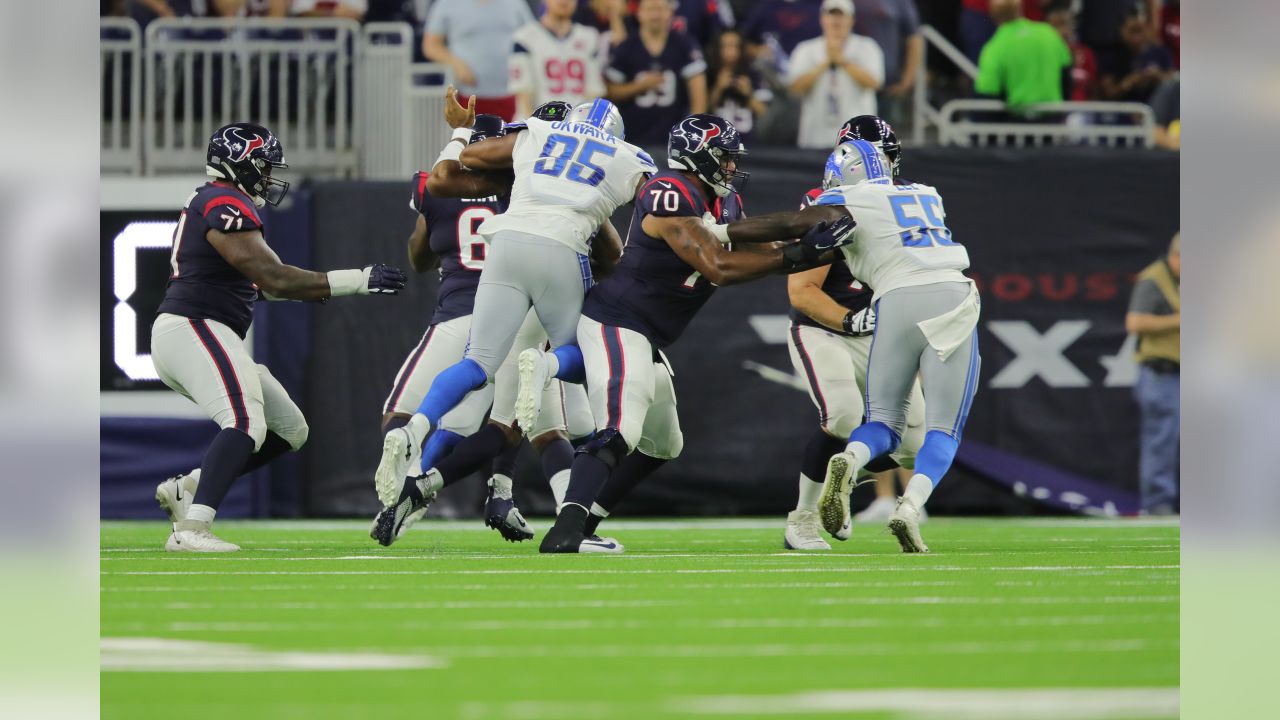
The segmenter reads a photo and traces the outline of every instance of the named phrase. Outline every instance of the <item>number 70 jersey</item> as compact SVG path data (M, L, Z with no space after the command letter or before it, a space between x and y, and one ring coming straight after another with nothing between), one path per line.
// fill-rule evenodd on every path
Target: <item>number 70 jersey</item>
M608 219L616 208L632 200L641 179L657 170L651 158L641 149L585 123L562 121L552 123L530 117L526 129L519 133L512 152L514 179L508 211L480 225L479 232L489 241L498 230L516 231L556 240L585 255L589 253L589 242L602 222Z
M967 250L953 240L951 232L945 225L945 213L940 195L933 187L919 184L895 185L887 179L865 181L828 190L817 198L815 205L843 205L857 222L852 243L842 248L852 275L874 289L874 300L897 288L943 282L964 282L968 279L960 272L970 266Z

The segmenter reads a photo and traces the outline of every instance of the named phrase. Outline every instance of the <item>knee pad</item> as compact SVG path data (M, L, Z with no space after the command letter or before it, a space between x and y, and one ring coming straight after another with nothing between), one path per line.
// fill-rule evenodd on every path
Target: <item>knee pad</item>
M628 445L620 432L615 428L605 428L577 449L576 454L585 454L595 456L612 469L631 451Z
M831 410L823 428L831 435L835 437L846 438L862 423L863 416L862 409L857 407L842 407Z
M300 450L306 442L309 436L309 426L305 420L300 417L299 424L293 427L281 430L275 430L279 435L288 442L293 451Z

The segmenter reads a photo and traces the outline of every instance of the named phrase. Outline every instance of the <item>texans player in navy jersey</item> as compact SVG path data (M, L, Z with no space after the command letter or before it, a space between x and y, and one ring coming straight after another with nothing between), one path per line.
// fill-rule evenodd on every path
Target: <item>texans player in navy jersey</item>
M606 506L596 501L603 485L619 478L606 502L611 504L669 460L678 456L683 446L670 370L660 349L676 341L718 286L747 282L770 274L795 272L833 261L835 254L826 249L838 246L854 229L850 216L818 205L800 212L774 214L757 219L759 245L735 250L708 229L741 218L741 201L732 184L747 177L737 167L745 151L733 126L719 117L696 113L674 126L668 137L668 168L652 176L639 190L623 256L613 276L601 281L587 295L577 333L578 344L557 348L553 354L527 349L521 356L521 383L516 405L522 415L533 411L548 377L585 381L598 433L576 455L565 502L552 530L542 539L542 553L622 552L618 542L591 538ZM802 242L768 242L803 236ZM594 501L596 519L587 524Z
M806 445L800 473L797 506L788 516L783 547L790 550L830 550L830 545L820 536L817 509L828 460L845 446L848 436L863 420L863 391L875 316L869 304L874 291L853 277L843 259L827 266L788 276L791 324L787 339L794 368L805 380L819 415L819 425ZM912 391L904 436L893 458L879 458L870 470L877 471L877 500L856 518L861 522L887 520L895 505L894 496L895 466L911 467L923 438L924 406L918 383ZM877 116L865 115L849 119L840 129L835 145L854 139L865 140L883 149L891 163L893 176L899 176L902 148L889 124ZM810 206L823 191L820 186L807 192L800 207ZM834 537L841 541L850 538L852 521L848 518Z
M244 342L252 320L252 306L258 299L320 301L344 295L397 294L406 282L401 270L381 264L320 274L284 264L266 242L259 208L280 203L289 185L271 175L286 166L280 141L264 126L239 122L218 129L210 139L205 170L213 179L192 193L178 219L171 256L171 275L152 330L151 353L160 380L197 404L222 428L210 445L199 470L164 481L155 495L175 525L165 550L200 552L233 552L240 548L213 535L210 528L217 509L235 478L304 445L309 427L295 403L265 366L255 364Z

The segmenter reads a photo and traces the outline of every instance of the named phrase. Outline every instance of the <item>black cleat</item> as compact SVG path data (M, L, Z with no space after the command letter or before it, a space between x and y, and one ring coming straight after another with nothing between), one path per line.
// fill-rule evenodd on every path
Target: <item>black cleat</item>
M423 495L417 479L406 477L400 498L395 505L386 507L374 518L370 531L370 537L377 541L380 545L389 546L395 542L403 532L424 516L430 504L435 498L434 493L428 497Z

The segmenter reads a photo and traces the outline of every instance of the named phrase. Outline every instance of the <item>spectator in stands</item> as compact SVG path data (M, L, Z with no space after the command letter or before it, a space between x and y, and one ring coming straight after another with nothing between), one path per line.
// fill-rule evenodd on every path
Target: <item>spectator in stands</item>
M1079 27L1080 39L1095 51L1100 67L1103 71L1119 61L1127 53L1121 35L1121 29L1127 17L1134 12L1135 7L1145 11L1146 17L1151 18L1157 16L1160 0L1086 0L1080 4Z
M291 0L214 0L219 7L219 14L223 16L283 18L289 15Z
M573 17L573 22L594 28L603 35L607 32L611 44L615 45L624 40L627 34L625 23L628 18L627 0L578 0L578 6Z
M1158 20L1157 36L1161 38L1161 42L1169 51L1172 56L1175 69L1180 67L1180 0L1164 0L1157 16Z
M997 25L991 16L991 0L962 0L958 26L960 48L971 61L978 63L981 50L995 33ZM1049 0L1021 0L1023 16L1032 20L1045 20L1043 8Z
M711 57L708 74L711 85L709 105L712 113L724 118L734 125L745 143L749 143L756 116L762 116L767 110L767 104L773 100L773 92L763 83L759 73L752 67L747 56L742 35L735 30L729 29L720 34Z
M873 39L853 34L855 10L852 0L823 0L821 20L822 35L798 44L789 60L788 89L792 97L803 98L798 139L799 147L830 149L841 125L850 117L858 115L873 115L877 113L876 93L884 84L884 58L881 50Z
M1168 50L1156 42L1150 20L1143 5L1134 5L1122 24L1121 35L1125 48L1125 53L1114 56L1112 63L1104 65L1102 76L1102 94L1105 99L1138 102L1148 102L1157 87L1173 74L1173 60Z
M1154 139L1157 146L1166 149L1176 151L1180 150L1180 78L1176 74L1170 79L1163 83L1152 96L1151 101L1155 124Z
M1095 99L1098 95L1098 71L1096 57L1092 49L1080 42L1076 34L1076 16L1070 0L1056 0L1046 8L1046 21L1054 27L1067 44L1072 54L1073 62L1071 69L1071 87L1067 98L1073 101L1085 101Z
M748 42L751 56L774 65L780 73L785 75L787 60L801 42L814 38L822 32L820 20L822 0L761 0L754 5L739 29Z
M991 0L991 17L997 24L997 30L980 54L975 89L978 94L1003 99L1011 112L1017 113L1030 104L1060 102L1064 99L1064 86L1068 84L1073 57L1065 41L1050 24L1023 18L1021 0Z
M362 21L368 9L368 0L291 0L290 12L293 16L349 19L357 21Z
M423 53L430 61L445 64L452 68L455 82L462 92L477 97L476 112L482 114L496 114L507 120L513 119L516 109L514 96L508 93L508 59L513 43L512 38L516 29L534 20L526 0L435 0L429 10L423 42ZM464 96L458 99L465 105L468 101Z
M608 98L617 104L625 122L627 141L648 146L665 145L670 129L688 114L707 112L706 64L700 50L686 34L671 28L676 4L671 0L640 0L636 14L638 29L613 49L609 65L605 72Z
M699 49L708 48L716 36L726 28L731 28L736 24L732 9L727 2L716 0L679 0L673 21L674 28L685 32L696 44ZM633 5L639 4L632 0Z
M508 91L515 95L517 117L527 118L536 106L552 100L559 100L575 105L597 98L605 92L602 75L605 58L605 44L596 28L574 23L572 19L576 10L576 0L546 0L541 18L515 30L509 64Z
M914 86L916 75L924 57L924 41L919 32L920 21L914 0L854 0L857 32L874 40L884 54L884 78L883 89L877 97L879 113L902 133L910 116L906 100Z
M127 14L143 28L153 20L159 18L186 17L202 17L208 15L208 3L203 0L127 0L126 7Z
M1142 271L1134 288L1125 322L1127 331L1138 336L1137 360L1139 364L1139 377L1134 389L1141 413L1140 485L1142 509L1145 514L1162 515L1178 512L1179 483L1180 389L1180 238L1175 235L1165 256Z

